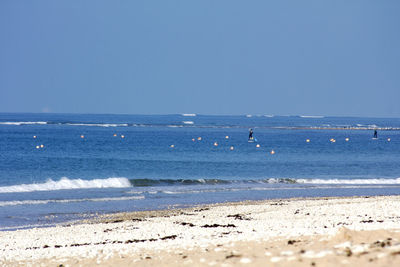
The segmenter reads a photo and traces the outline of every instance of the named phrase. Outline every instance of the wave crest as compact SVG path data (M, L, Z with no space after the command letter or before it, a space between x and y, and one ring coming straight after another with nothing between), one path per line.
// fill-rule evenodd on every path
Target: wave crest
M0 187L0 193L26 192L41 191L48 191L68 189L78 189L101 188L120 188L129 187L132 185L127 178L118 178L96 179L91 180L75 179L70 179L66 177L62 177L59 181L54 181L50 179L46 183L30 184L25 184L9 186Z

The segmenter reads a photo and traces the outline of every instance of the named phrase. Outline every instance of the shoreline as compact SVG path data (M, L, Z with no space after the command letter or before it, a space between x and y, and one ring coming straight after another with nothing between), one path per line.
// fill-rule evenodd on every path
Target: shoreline
M376 266L384 266L390 262L400 263L400 196L367 197L329 197L282 199L220 203L180 209L170 209L99 215L97 218L49 227L0 232L0 263L8 266L33 265L94 266L92 265L110 266L120 264L146 266L154 265L171 266L190 264L197 266L224 265L241 265L249 263L253 266L268 263L278 266L287 266L295 264L309 266L313 262L318 265L325 262L324 266L339 265L346 261L353 263L360 261L366 264L370 263Z

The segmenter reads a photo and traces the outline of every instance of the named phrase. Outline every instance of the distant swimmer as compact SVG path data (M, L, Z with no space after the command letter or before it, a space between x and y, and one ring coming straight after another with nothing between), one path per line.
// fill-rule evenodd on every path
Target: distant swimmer
M253 135L253 131L251 128L249 131L249 135L248 139L251 140L255 139L254 138Z
M376 139L378 138L377 134L377 130L375 128L374 133L374 134L373 138Z

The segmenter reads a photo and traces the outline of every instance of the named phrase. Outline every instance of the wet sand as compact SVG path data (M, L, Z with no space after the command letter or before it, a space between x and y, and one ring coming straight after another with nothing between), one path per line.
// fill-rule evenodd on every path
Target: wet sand
M274 200L210 205L187 209L126 213L100 216L92 220L54 227L0 232L0 265L11 266L109 266L181 266L185 265L200 266L234 266L238 265L259 266L353 266L357 264L361 266L393 266L400 265L400 195L379 197L331 198Z

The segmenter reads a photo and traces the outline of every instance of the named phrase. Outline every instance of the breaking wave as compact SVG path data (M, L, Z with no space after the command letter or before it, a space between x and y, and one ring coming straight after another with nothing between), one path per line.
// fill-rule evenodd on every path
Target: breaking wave
M0 125L17 125L15 126L24 125L44 125L48 124L47 122L43 121L38 121L34 122L30 121L26 121L24 122L0 122Z
M400 178L388 179L383 178L369 179L304 179L282 178L253 179L247 180L210 179L130 179L122 177L123 178L113 178L86 180L80 179L71 179L64 177L57 181L51 180L51 179L44 183L26 184L7 186L0 187L0 193L14 193L23 192L46 191L50 191L72 189L108 188L150 187L177 186L190 186L203 185L224 187L224 185L245 185L250 188L262 184L292 184L305 185L309 184L332 185L400 185Z
M54 181L50 179L44 183L30 184L26 184L7 186L0 187L0 193L26 192L41 191L50 191L68 189L78 189L101 188L119 188L130 187L131 184L127 178L118 178L96 179L91 180L75 179L70 179L63 177L58 181Z

